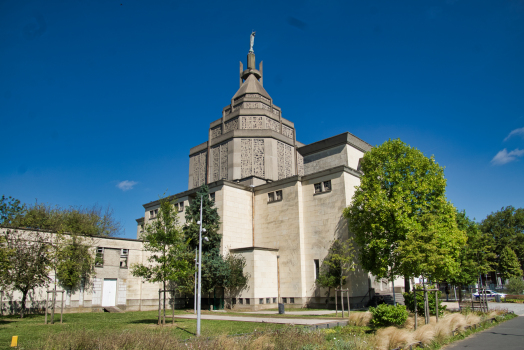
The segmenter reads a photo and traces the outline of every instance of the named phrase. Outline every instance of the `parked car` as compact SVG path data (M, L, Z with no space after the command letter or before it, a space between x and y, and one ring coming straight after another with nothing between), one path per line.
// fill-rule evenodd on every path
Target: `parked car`
M507 295L503 293L499 293L491 290L486 290L486 293L485 293L488 298L493 298L497 295L498 295L502 298L505 298L506 296ZM473 294L473 297L478 300L480 299L479 292L477 292Z

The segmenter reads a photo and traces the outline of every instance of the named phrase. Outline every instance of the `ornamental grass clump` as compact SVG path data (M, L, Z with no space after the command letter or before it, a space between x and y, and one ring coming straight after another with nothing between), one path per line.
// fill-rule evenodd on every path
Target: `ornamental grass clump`
M387 328L379 329L377 332L375 338L375 344L378 349L383 350L387 350L392 349L413 343L412 333L405 329L400 329L396 327L392 326Z
M371 320L373 316L372 316L371 312L352 312L349 318L349 325L357 326L361 327L363 326L367 326Z
M396 306L384 304L381 304L375 308L371 307L370 306L369 310L372 315L372 318L370 322L370 325L376 328L382 327L395 326L402 326L406 321L408 317L408 312L404 305L398 305Z

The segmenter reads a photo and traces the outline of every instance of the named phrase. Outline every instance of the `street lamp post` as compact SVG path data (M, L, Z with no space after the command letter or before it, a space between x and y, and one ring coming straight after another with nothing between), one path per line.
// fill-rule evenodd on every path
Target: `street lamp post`
M198 223L200 226L199 234L198 267L198 286L197 309L197 336L200 336L201 330L201 277L202 255L202 232L206 233L206 229L202 227L202 204L203 198L201 195L200 212L200 219ZM204 237L206 241L209 241L207 237Z

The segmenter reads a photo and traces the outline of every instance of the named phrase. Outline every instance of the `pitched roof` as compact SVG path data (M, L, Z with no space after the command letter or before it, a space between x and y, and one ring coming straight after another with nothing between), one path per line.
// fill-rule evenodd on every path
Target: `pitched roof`
M271 99L271 98L262 85L256 78L252 73L248 77L233 97L233 99L235 99L247 93L257 93L269 99Z

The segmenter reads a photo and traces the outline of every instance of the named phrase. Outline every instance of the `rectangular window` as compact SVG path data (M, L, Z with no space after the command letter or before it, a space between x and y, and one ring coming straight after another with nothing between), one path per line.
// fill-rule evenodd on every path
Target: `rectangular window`
M246 298L246 305L250 305L250 299L248 298Z
M282 298L282 300L284 304L287 303L287 298Z
M281 191L276 191L276 201L281 201L283 197L282 196L282 191L280 190Z
M266 298L266 304L270 304L270 298Z
M158 215L158 209L155 209L154 212L154 216L157 217Z
M320 193L322 192L322 188L321 183L318 183L314 184L314 187L315 193Z
M129 249L121 249L120 262L120 268L128 268L128 263Z
M290 298L290 303L293 304L294 304L294 298Z
M104 248L102 247L98 247L96 251L95 262L95 267L103 267L104 263Z
M263 298L259 298L259 304L263 304Z
M210 196L211 201L214 202L215 202L215 193L211 193Z
M331 191L331 182L330 180L328 181L324 181L323 184L324 186L323 191L326 192Z
M277 303L277 298L273 298L273 303Z
M243 303L243 298L239 298L238 300L240 305L244 304Z
M149 213L149 217L150 219L154 218L154 212L152 209Z
M269 194L268 192L268 202L274 202L275 200L275 196L274 192L270 192Z
M184 202L180 202L179 205L179 212L182 212L184 209Z
M236 305L236 298L232 298L232 304L235 305Z
M314 274L315 280L318 279L319 275L319 261L318 259L314 259L315 271L315 276Z

